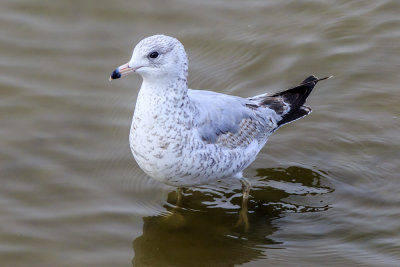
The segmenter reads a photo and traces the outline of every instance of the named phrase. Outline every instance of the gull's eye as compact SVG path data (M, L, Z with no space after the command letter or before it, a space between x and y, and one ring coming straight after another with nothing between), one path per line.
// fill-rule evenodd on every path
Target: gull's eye
M149 55L150 58L157 58L159 55L159 53L155 51L156 52L151 52Z

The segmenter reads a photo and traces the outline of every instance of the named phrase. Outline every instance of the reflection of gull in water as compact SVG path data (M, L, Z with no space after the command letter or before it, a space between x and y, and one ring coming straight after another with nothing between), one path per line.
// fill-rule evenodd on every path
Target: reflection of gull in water
M147 216L143 218L143 233L133 241L134 256L133 266L235 266L263 258L268 257L268 249L287 248L285 237L274 236L275 231L279 230L284 233L288 230L285 224L277 219L286 217L289 213L308 213L323 212L329 209L332 189L327 176L321 171L301 167L293 166L286 168L257 170L257 177L253 184L253 197L249 202L249 220L252 226L247 232L233 226L237 220L236 211L240 202L240 191L235 185L235 181L229 179L215 185L186 190L180 207L176 208L174 204L177 196L175 192L169 193L165 209L171 214L167 215ZM293 186L302 187L300 191L296 192L292 190ZM265 185L271 181L276 182L271 186Z
M270 135L283 125L308 115L312 109L303 105L317 82L327 78L319 79L311 75L300 85L289 90L271 95L266 94L250 98L242 98L209 91L189 90L187 84L188 60L183 46L177 39L162 35L155 35L142 40L134 49L131 60L126 64L119 67L112 73L110 80L119 78L130 73L136 72L144 78L138 97L130 132L130 144L133 155L141 168L150 176L167 184L180 187L200 185L228 177L235 177L243 183L243 199L247 201L250 185L242 175L242 171L252 163Z

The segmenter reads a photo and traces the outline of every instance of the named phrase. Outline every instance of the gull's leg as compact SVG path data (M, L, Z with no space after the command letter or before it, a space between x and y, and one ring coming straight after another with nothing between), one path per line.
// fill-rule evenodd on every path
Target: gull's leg
M248 210L247 206L249 195L249 194L251 187L250 183L248 182L246 178L242 177L241 176L240 181L242 184L243 193L242 202L242 206L239 215L239 219L235 226L236 227L243 225L243 228L244 232L247 232L249 227L248 216Z
M247 204L247 200L249 196L250 188L251 190L251 185L246 178L242 177L241 176L240 181L242 185L243 193L243 202L246 202L246 206Z
M184 190L182 187L178 187L177 192L177 196L176 207L180 207L181 206Z
M176 200L175 207L171 208L168 215L164 216L163 220L165 224L165 227L167 227L171 229L177 229L183 227L187 224L187 220L185 218L181 213L181 206L183 199L183 194L184 188L180 187L178 187L176 193Z

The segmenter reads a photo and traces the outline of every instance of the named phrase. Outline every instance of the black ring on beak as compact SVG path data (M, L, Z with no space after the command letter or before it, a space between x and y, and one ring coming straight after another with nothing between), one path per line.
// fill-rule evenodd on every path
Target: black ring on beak
M119 71L119 68L117 68L112 72L111 77L111 79L117 79L121 78L121 75Z

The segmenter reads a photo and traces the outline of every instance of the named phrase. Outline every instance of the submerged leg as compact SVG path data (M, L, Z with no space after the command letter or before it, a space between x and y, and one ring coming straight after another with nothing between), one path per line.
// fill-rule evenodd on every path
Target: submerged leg
M243 200L244 202L245 200L247 205L247 200L249 196L250 188L251 190L251 185L250 183L246 178L242 177L241 176L240 181L242 185L243 193Z
M180 187L178 187L177 192L177 196L176 207L180 207L182 202L184 188Z
M181 213L181 209L183 198L183 194L184 188L180 187L178 187L176 193L176 201L175 206L171 208L167 208L169 214L164 216L163 219L164 224L165 222L165 227L167 227L171 229L177 229L183 227L187 224L187 220L185 218Z
M240 181L242 184L243 193L242 202L242 206L239 215L239 219L235 226L236 227L243 225L243 228L244 232L247 232L249 227L248 216L248 210L247 206L249 195L249 194L251 187L250 183L248 182L246 178L242 177L241 176Z

